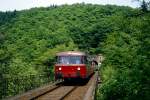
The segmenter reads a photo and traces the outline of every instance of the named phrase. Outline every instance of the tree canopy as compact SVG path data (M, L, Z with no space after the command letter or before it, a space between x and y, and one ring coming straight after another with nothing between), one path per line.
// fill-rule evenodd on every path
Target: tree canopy
M56 6L54 5L49 7L43 8L33 8L29 10L18 11L10 12L0 12L0 74L0 78L7 80L7 77L18 77L27 76L31 74L37 75L41 74L45 74L53 73L53 67L55 60L55 55L57 52L71 50L79 50L84 51L91 54L97 54L101 53L105 56L105 60L102 65L101 73L102 83L97 92L97 99L101 98L103 100L121 100L136 99L140 100L142 99L149 100L150 89L149 84L150 84L149 75L150 71L149 52L150 41L149 37L150 31L150 12L143 13L140 9L134 9L129 7L110 5L104 5L106 6L98 5L87 4L81 3L83 4L79 4ZM10 91L5 95L12 95L10 85ZM27 82L31 80L26 80ZM11 85L13 83L8 83ZM2 87L0 85L0 90Z

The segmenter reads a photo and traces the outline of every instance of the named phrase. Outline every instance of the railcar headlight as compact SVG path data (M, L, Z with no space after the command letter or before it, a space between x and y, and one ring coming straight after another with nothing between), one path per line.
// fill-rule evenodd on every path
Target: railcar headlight
M59 67L59 71L60 70L63 68Z
M80 67L78 67L77 70L80 70Z

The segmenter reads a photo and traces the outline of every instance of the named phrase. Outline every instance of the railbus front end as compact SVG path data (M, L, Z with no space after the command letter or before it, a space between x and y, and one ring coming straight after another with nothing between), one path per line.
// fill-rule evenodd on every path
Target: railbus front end
M88 64L87 59L85 53L81 52L70 51L66 52L62 52L57 54L57 64L55 64L55 77L56 81L58 79L62 79L66 80L69 79L73 79L77 78L86 79L88 78L90 74L92 74L94 70L90 67L93 67L89 65L91 64Z

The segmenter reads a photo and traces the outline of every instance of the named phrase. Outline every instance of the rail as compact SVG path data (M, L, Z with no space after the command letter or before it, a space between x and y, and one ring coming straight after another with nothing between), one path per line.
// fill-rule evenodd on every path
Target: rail
M63 100L72 92L78 87L74 86L64 86L62 85L57 88L50 90L50 91L43 94L33 99L34 100L49 100L47 99L56 100Z

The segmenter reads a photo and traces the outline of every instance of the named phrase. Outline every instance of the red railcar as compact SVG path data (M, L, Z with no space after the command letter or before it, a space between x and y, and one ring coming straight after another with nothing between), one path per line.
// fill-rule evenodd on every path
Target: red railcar
M87 60L87 56L84 52L74 51L66 51L68 52L63 52L59 53L55 56L57 56L57 64L55 64L55 77L56 81L58 79L64 79L64 80L68 79L79 78L86 79L91 75L94 73L94 63L90 62Z

